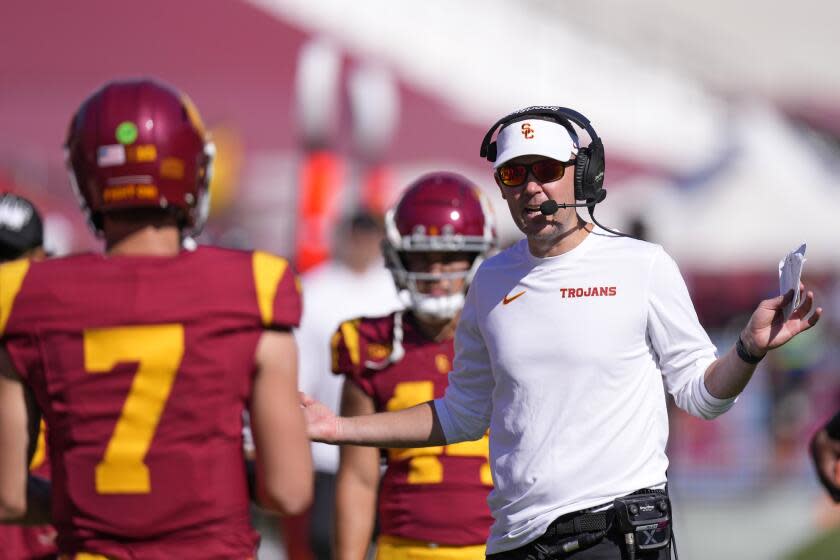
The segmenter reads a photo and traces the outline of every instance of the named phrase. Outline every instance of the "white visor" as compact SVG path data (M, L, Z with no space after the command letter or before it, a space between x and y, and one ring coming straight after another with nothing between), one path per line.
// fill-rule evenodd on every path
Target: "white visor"
M565 127L555 122L539 119L530 119L514 122L506 126L500 131L496 140L497 146L497 157L493 168L497 168L514 158L527 155L540 155L564 162L570 161L577 153L578 149L575 141Z

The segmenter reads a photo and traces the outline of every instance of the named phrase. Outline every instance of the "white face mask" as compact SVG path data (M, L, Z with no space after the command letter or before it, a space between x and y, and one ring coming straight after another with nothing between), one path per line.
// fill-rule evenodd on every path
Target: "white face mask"
M400 291L400 298L405 306L413 310L415 314L421 317L427 317L431 319L450 319L456 316L464 305L465 297L462 292L444 296L431 296L415 291L404 289Z

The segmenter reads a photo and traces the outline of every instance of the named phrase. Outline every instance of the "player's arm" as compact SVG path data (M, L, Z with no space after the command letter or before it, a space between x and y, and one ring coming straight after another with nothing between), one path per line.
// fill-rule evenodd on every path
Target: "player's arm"
M5 348L0 345L0 451L0 521L12 521L25 524L47 522L50 518L49 486L44 492L44 485L38 480L30 480L28 467L37 439L40 415L32 397L12 365Z
M336 548L335 552L337 560L363 560L366 556L372 536L375 520L377 492L380 474L379 469L379 452L376 448L347 445L340 448L340 464L337 476L336 501ZM373 400L354 383L349 381L344 383L341 404L341 416L355 416L373 414L375 410Z
M786 294L761 302L740 335L741 340L747 353L756 358L761 358L769 351L783 345L802 332L814 326L818 322L823 310L819 307L811 313L814 302L814 293L808 290L803 301L786 320L783 315L783 309L793 296L792 290ZM733 346L731 350L710 365L705 374L705 386L713 396L723 399L735 397L744 389L756 368L756 364L744 361ZM801 283L800 291L805 293L805 287Z
M301 513L311 503L313 488L313 470L310 446L300 405L297 384L297 349L293 334L289 331L266 331L262 334L257 346L256 357L257 372L255 378L250 413L256 453L257 481L257 495L261 504L268 509L285 515Z
M11 367L7 353L4 349L0 349L0 448L2 452L0 456L0 519L6 521L22 517L26 511L27 452L29 445L28 424L29 420L24 387L20 379Z

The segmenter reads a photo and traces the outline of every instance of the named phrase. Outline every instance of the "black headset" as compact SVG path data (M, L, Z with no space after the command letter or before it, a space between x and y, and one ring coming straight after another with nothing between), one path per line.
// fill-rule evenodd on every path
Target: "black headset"
M606 198L606 191L603 187L605 160L603 142L586 117L577 111L568 108L556 106L531 106L514 112L497 121L489 130L483 138L479 155L494 163L497 157L497 142L490 140L497 129L503 128L509 124L529 118L547 117L568 129L576 140L577 135L569 122L576 124L590 136L590 143L585 147L579 147L575 162L574 181L575 200L584 200L590 203L590 208Z

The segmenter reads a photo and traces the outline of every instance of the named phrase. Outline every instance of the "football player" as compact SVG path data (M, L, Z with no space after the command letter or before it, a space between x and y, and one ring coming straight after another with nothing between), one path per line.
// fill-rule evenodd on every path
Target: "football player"
M43 246L43 222L35 206L26 198L10 193L2 193L0 197L0 262L6 262L22 258L41 260L46 256ZM54 558L56 553L55 539L56 533L54 528L48 524L24 527L17 525L0 525L0 549L8 560L36 560ZM29 466L30 472L43 479L49 476L49 463L46 459L44 424L41 423L34 453Z
M341 404L342 415L357 415L406 408L443 395L453 357L453 337L469 281L495 242L495 229L484 198L468 180L458 174L440 173L427 174L413 183L386 217L386 238L383 244L384 257L407 309L386 316L356 319L342 323L332 338L333 372L346 377ZM364 560L371 540L378 500L380 532L377 542L377 559L484 559L484 545L492 520L485 500L492 484L487 458L489 441L485 438L450 446L383 450L388 465L380 483L379 449L343 445L337 482L336 542L338 560Z
M106 252L33 262L22 260L0 266L0 333L4 347L0 355L0 512L6 519L26 514L25 470L28 439L24 428L38 411L45 417L53 480L52 519L57 529L59 554L67 558L253 558L259 538L251 526L241 430L243 410L249 408L256 449L258 495L264 506L282 513L298 512L309 504L312 485L311 458L297 395L296 346L291 330L298 323L301 307L297 279L285 260L272 254L190 246L183 239L199 230L207 213L207 194L213 151L195 107L184 95L153 80L110 82L86 99L71 121L65 147L71 176L93 229L105 239Z

